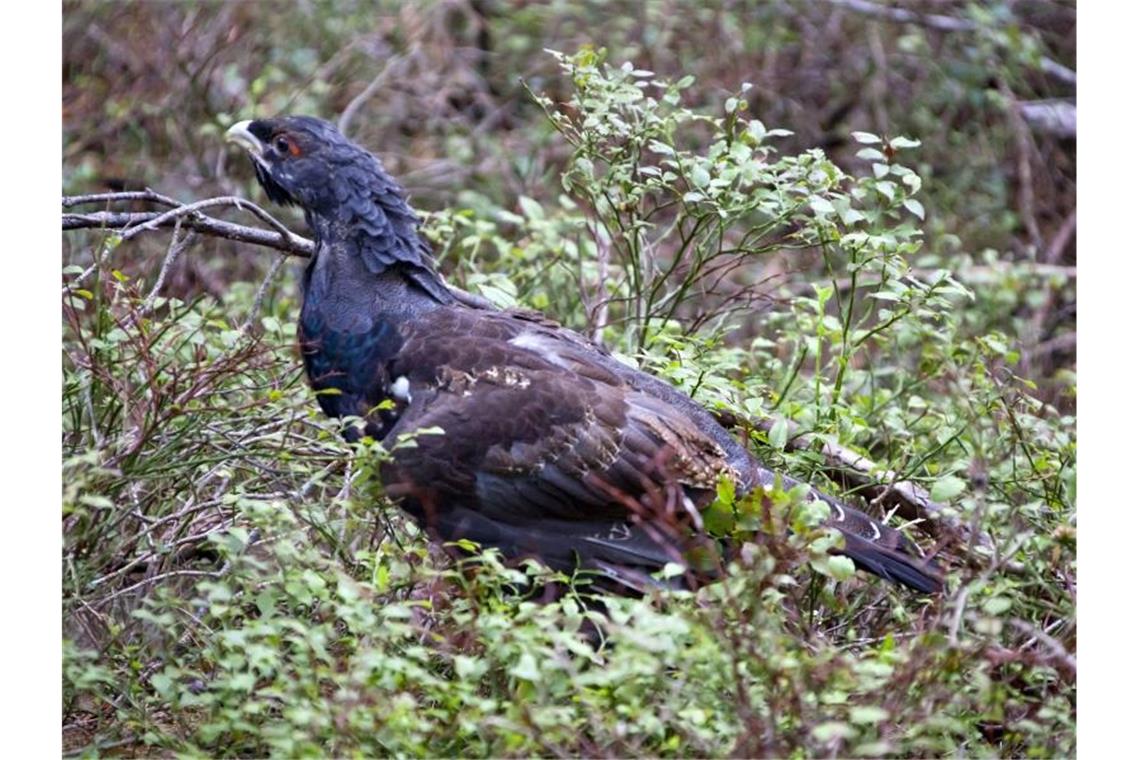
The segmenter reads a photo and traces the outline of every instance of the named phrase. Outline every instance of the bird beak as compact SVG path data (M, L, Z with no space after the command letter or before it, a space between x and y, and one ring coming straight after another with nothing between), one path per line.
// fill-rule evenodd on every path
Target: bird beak
M252 121L246 120L236 123L230 127L225 134L225 140L230 143L234 143L245 149L253 158L260 160L263 147L261 141L248 129Z

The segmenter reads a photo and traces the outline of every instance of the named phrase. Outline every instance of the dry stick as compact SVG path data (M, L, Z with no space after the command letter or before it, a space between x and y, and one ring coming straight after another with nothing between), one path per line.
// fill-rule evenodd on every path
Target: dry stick
M124 229L121 235L123 241L129 240L146 230L155 229L166 221L186 216L196 216L201 209L231 205L237 208L248 211L277 231L283 240L287 240L293 236L292 232L279 221L265 210L245 199L235 196L224 196L204 200L181 206L160 214L155 218L135 226Z
M142 231L175 226L181 221L181 226L214 236L260 245L304 257L312 256L315 249L314 242L290 232L264 210L242 199L220 198L184 206L163 214L149 213L103 212L92 214L63 214L63 230L86 228L127 229L131 237ZM829 476L841 483L854 481L858 488L870 492L890 506L895 506L906 519L923 520L938 531L935 535L943 537L948 533L958 541L970 546L971 535L946 506L932 500L924 489L908 481L891 482L897 475L887 470L880 477L873 474L878 468L868 459L836 444L827 443L824 448L824 456L829 465ZM230 205L239 200L239 207L267 220L278 232L272 232L221 221L202 214L197 210L210 206ZM775 420L749 420L721 411L717 417L728 427L747 427L770 430ZM491 308L486 300L448 286L460 301L476 308ZM789 447L808 449L807 441L798 441L790 428ZM972 539L982 546L990 549L992 543L987 535L977 534ZM119 199L85 195L82 202L98 202ZM279 262L262 283L263 291L276 272Z
M381 70L371 82L355 97L348 104L338 120L337 127L342 134L348 134L348 128L355 115L367 100L373 96L384 84L395 62L401 59L397 56L391 56Z
M277 232L249 227L198 214L184 219L181 227L189 229L211 236L272 248L293 255L304 257L311 257L316 246L311 240L292 233L285 239ZM167 228L175 226L176 221L173 217L159 221L160 214L155 212L110 212L105 211L85 214L68 213L62 214L62 227L64 231L79 229L98 229L119 230L138 227L149 222L148 230L160 227Z
M123 201L143 201L155 203L173 208L184 205L177 201L147 188L142 191L135 191L104 193L62 197L62 205L65 209L78 205L84 205L98 203L104 204Z
M911 23L944 32L972 32L980 29L979 25L969 20L938 14L924 14L905 9L889 7L870 0L829 0L833 5L863 14L898 23ZM1042 71L1067 84L1075 86L1077 82L1076 72L1060 63L1049 58L1041 57L1040 63Z
M1008 623L1031 638L1027 645L1037 641L1043 644L1051 651L1053 658L1060 667L1071 678L1075 678L1077 671L1077 660L1062 643L1044 631L1037 628L1028 622L1017 618L1009 618Z
M1018 198L1020 215L1036 251L1041 252L1044 243L1036 217L1036 207L1033 186L1034 179L1032 165L1033 139L1018 107L1016 97L1005 81L999 81L1000 91L1005 99L1009 122L1014 135L1017 148L1018 182L1019 186Z
M287 259L283 256L278 256L257 291L252 305L247 318L240 331L247 333L252 326L258 314L260 314L264 298L271 283L276 277L282 266Z
M141 308L141 313L145 315L150 313L173 264L196 238L196 233L189 231L180 239L179 235L184 217L179 217L176 221L170 244L161 266L159 274L154 285L145 300Z
M1050 356L1055 346L1065 346L1070 335L1075 340L1075 333L1064 333L1059 336L1062 340L1058 343L1053 343L1057 338L1050 340L1043 340L1047 323L1054 310L1057 298L1057 288L1047 288L1042 304L1034 311L1025 338L1025 344L1030 347L1024 354L1020 365L1022 373L1028 373L1033 359ZM1077 215L1075 208L1069 214L1056 233L1044 253L1044 263L1038 266L1061 268L1056 266L1071 240L1076 230ZM1074 278L1076 267L1070 267L1074 272Z

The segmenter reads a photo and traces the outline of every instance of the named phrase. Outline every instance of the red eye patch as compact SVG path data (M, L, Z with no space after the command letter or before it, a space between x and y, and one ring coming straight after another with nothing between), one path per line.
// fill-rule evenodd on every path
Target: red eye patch
M280 153L289 153L292 157L297 157L301 155L302 151L300 147L294 139L288 135L284 134L279 134L274 138L273 143L275 149Z

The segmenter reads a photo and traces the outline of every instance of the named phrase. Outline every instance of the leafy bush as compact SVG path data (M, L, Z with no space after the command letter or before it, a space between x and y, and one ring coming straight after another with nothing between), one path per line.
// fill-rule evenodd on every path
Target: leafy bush
M1074 421L1031 396L1032 385L1013 374L1017 351L985 316L991 295L975 295L946 270L919 271L922 182L903 161L918 141L857 132L862 171L845 173L820 150L780 153L781 135L747 114L744 85L712 113L687 107L682 94L696 84L606 63L604 50L557 56L570 92L562 103L538 94L536 100L571 151L556 204L520 201L522 216L490 204L432 214L427 231L457 280L502 303L543 308L667 377L706 404L745 419L779 417L783 422L744 432L772 465L820 484L820 446L837 439L949 502L993 542L989 549L944 547L949 562L946 595L926 599L859 575L826 554L829 539L794 493L772 492L772 525L742 524L749 536L725 581L699 591L628 599L572 594L548 605L541 596L551 574L535 564L509 568L492 552L453 562L376 494L374 447L346 448L303 386L292 347L297 304L290 291L235 284L220 301L150 298L145 284L115 268L127 245L109 248L89 277L65 270L64 714L68 746L94 755L119 748L207 755L629 755L698 756L1064 755L1073 753L1075 702L1075 589ZM767 266L778 257L801 276L768 281ZM736 516L753 514L725 493L711 509ZM792 430L810 444L797 454L786 448Z

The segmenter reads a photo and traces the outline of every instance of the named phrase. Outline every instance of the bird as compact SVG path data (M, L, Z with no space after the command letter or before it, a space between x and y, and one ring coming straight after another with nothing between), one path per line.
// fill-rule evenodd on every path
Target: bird
M351 442L368 436L389 452L379 465L385 494L437 542L495 548L510 560L537 559L555 571L571 574L606 592L642 594L652 588L702 585L719 576L715 559L720 545L703 526L702 511L716 500L718 486L727 482L738 497L799 482L766 469L708 410L664 380L624 363L599 344L535 312L496 308L484 299L449 286L439 272L403 189L372 153L348 139L330 122L304 114L235 122L224 137L249 155L258 182L272 203L299 206L315 241L315 251L302 274L298 341L307 378L325 415L346 421L342 433ZM810 486L807 498L827 504L825 524L844 538L835 551L850 558L857 568L928 595L941 591L941 571L903 533Z

